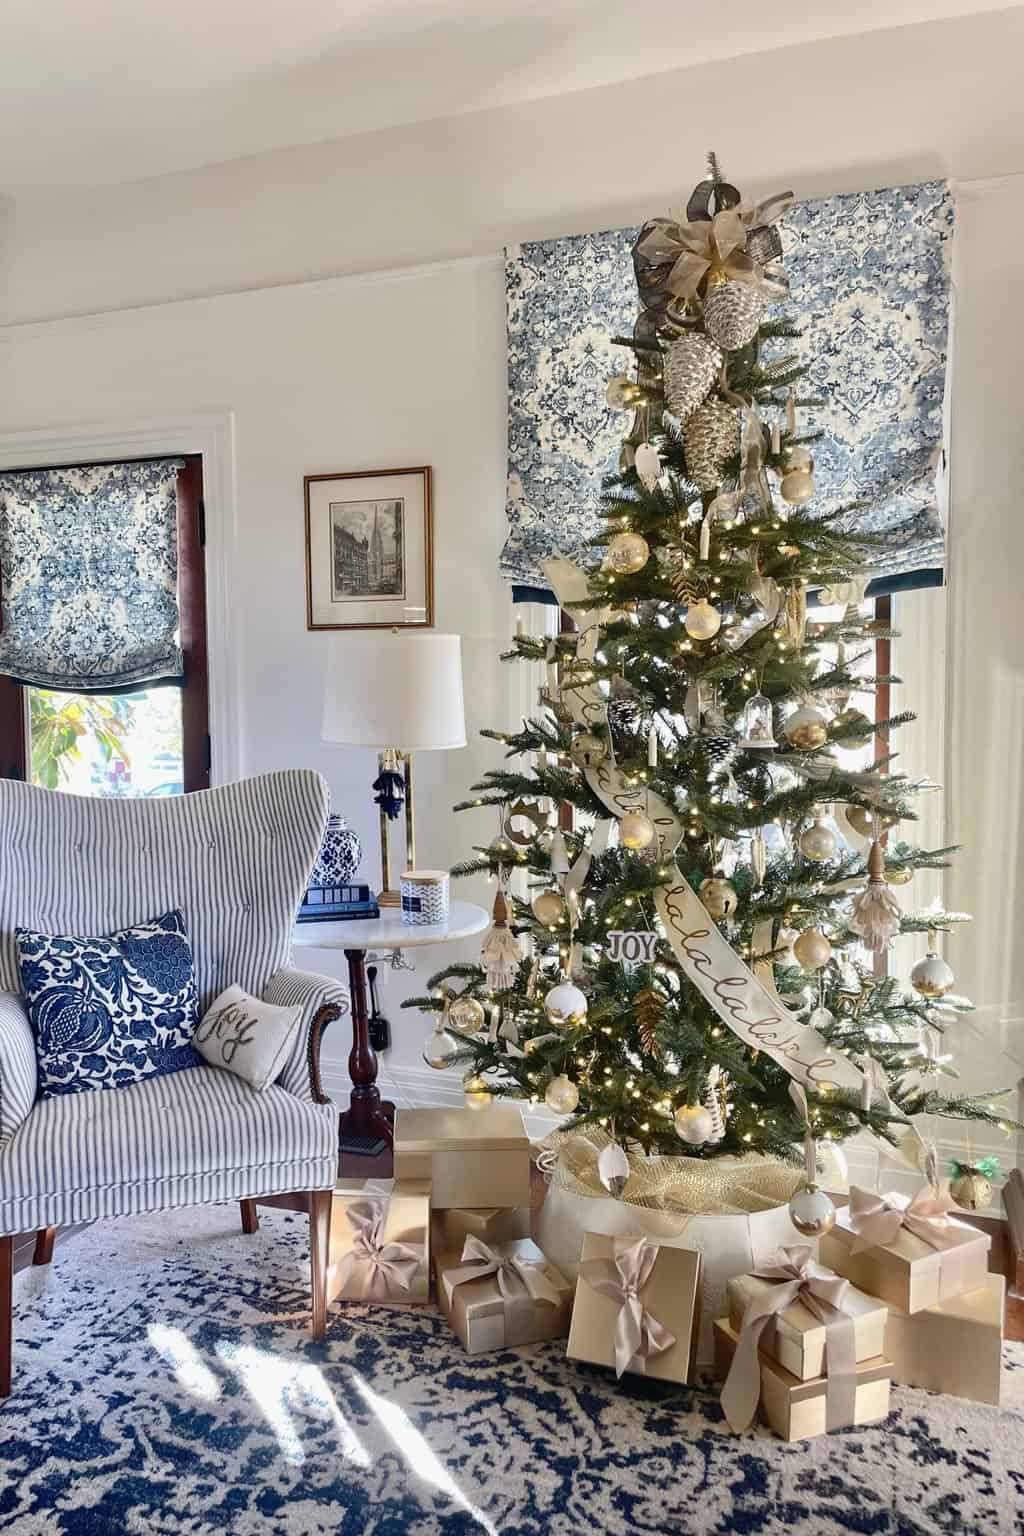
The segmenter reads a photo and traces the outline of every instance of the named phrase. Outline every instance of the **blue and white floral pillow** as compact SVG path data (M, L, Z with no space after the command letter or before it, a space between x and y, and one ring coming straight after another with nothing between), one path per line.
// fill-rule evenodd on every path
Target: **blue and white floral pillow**
M22 928L16 930L22 985L35 1037L42 1097L127 1086L144 1079L203 1064L191 1042L199 1016L198 997L191 950L182 912L175 911L105 938L53 936Z

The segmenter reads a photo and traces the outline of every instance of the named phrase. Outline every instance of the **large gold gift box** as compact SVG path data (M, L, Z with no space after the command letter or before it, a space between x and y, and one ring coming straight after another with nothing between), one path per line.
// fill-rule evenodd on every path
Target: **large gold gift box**
M439 1306L468 1353L474 1354L564 1337L568 1330L573 1294L572 1283L548 1262L539 1248L528 1238L490 1246L497 1255L515 1257L525 1263L539 1265L545 1279L558 1295L558 1303L522 1295L510 1302L502 1293L496 1273L452 1284L452 1275L468 1266L460 1248L438 1258L437 1292Z
M530 1150L520 1108L496 1105L483 1111L466 1109L399 1109L396 1116L394 1148L394 1177L431 1179L433 1209L530 1206Z
M327 1300L363 1301L398 1306L427 1304L430 1296L430 1183L424 1180L396 1180L389 1195L354 1189L337 1189L333 1197ZM369 1253L377 1240L384 1246L376 1263ZM380 1217L380 1228L370 1221L370 1217Z
M485 1207L476 1209L454 1208L431 1211L431 1249L436 1261L438 1257L456 1251L461 1252L466 1236L474 1236L491 1246L531 1236L531 1210L527 1207Z
M837 1210L835 1226L820 1241L819 1262L843 1276L860 1289L908 1313L915 1313L985 1284L991 1237L968 1224L951 1219L948 1225L949 1245L939 1250L903 1226L890 1243L852 1252L858 1234L849 1226L849 1209Z
M770 1427L783 1439L793 1441L815 1437L827 1433L826 1398L827 1378L823 1376L802 1381L762 1350L759 1357L761 1380L761 1410ZM859 1426L887 1418L890 1406L891 1362L883 1356L857 1362L853 1425ZM738 1334L726 1319L714 1322L715 1362L717 1374L723 1379L727 1377L738 1342Z
M913 1314L892 1307L889 1311L885 1339L885 1353L893 1361L893 1381L898 1384L925 1388L989 1404L1000 1404L1005 1283L1002 1275L987 1274L984 1286Z
M642 1374L658 1379L682 1383L693 1380L700 1319L700 1255L696 1251L655 1244L657 1257L641 1295L642 1304L653 1318L676 1337L669 1349L646 1356ZM573 1359L616 1368L615 1337L621 1302L588 1284L581 1274L577 1282L567 1353ZM589 1232L584 1234L580 1265L590 1260L614 1261L615 1245L629 1240Z
M804 1381L822 1376L825 1372L826 1344L826 1325L806 1306L799 1300L770 1320L761 1337L761 1348L797 1379ZM856 1361L860 1361L884 1355L887 1305L849 1285L840 1310L853 1319ZM772 1281L749 1274L728 1281L729 1324L736 1335L740 1332L747 1305L753 1298L776 1288Z

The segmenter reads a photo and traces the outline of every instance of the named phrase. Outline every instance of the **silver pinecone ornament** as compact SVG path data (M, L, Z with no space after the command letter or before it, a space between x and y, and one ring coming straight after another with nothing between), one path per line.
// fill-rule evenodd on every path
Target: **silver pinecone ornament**
M716 489L722 478L721 464L738 450L738 418L733 408L720 399L712 398L696 409L689 417L684 428L684 444L689 477L702 492Z
M698 331L682 335L666 348L663 366L663 379L665 400L668 411L682 423L707 399L723 361L722 352L713 340Z
M726 351L734 351L746 345L756 336L765 303L759 290L747 283L730 279L711 288L704 300L704 319L707 330L713 339Z

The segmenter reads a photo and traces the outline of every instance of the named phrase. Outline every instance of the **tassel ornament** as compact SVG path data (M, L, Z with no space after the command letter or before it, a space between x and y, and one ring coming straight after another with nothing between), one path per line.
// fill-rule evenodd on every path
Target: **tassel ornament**
M868 859L868 881L866 889L854 898L847 926L874 952L884 951L889 941L899 933L901 924L901 911L898 903L885 879L885 858L881 844L876 838L872 843Z
M509 908L504 891L499 888L494 901L492 926L485 938L481 952L481 957L487 989L494 992L506 991L514 984L522 958L518 942L508 925Z

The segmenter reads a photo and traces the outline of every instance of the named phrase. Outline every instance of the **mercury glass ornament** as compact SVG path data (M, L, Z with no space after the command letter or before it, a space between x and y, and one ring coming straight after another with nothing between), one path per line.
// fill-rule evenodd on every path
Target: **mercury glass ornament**
M694 1146L702 1145L710 1139L715 1129L712 1114L702 1104L683 1105L674 1113L674 1123L676 1131L687 1144Z
M656 830L653 821L644 811L629 811L624 814L619 823L619 843L631 851L639 851L648 847L654 839Z
M591 732L583 732L574 738L570 752L573 762L578 766L584 768L596 767L608 757L608 744L606 739Z
M586 996L580 988L570 981L563 980L550 989L544 1000L544 1008L547 1019L554 1027L566 1029L576 1027L585 1021L588 1011L588 1004Z
M955 979L953 969L933 950L929 950L924 958L916 963L910 973L910 979L915 991L925 999L932 1000L941 998L952 989Z
M458 1050L458 1044L439 1027L430 1035L423 1048L422 1057L425 1063L432 1068L439 1070L445 1070Z
M804 1237L821 1237L831 1230L836 1221L836 1209L829 1196L814 1183L804 1182L794 1193L789 1202L788 1209L789 1217L797 1231Z
M493 1101L493 1095L484 1078L476 1074L471 1074L463 1080L464 1102L467 1108L478 1110L483 1109L491 1105Z
M722 463L738 452L738 417L734 408L718 398L712 397L691 414L684 427L684 447L689 478L702 492L716 489L722 478Z
M701 599L688 607L684 622L686 631L691 638L704 641L712 639L719 631L722 621L722 616L719 610L706 599Z
M483 1005L473 996L463 995L452 1002L448 1010L447 1022L449 1028L460 1034L468 1036L476 1034L484 1025L486 1016Z
M699 896L710 916L716 921L721 921L729 918L735 913L738 903L736 890L728 880L720 874L715 874L702 882L699 888Z
M793 943L793 955L798 964L809 970L819 970L829 963L832 953L832 946L827 937L818 929L812 928L802 932Z
M836 834L825 825L820 814L816 814L812 825L801 834L799 841L800 850L804 857L813 861L826 861L834 857L838 844Z
M699 332L694 331L685 333L666 347L663 363L663 375L665 400L668 411L682 423L706 400L722 365L722 352L713 340Z
M531 905L532 912L537 921L547 927L554 927L562 922L566 914L566 907L562 897L556 890L542 890L534 896Z
M564 1074L553 1078L545 1090L545 1102L552 1111L559 1114L570 1114L576 1109L579 1102L579 1091L576 1084Z
M756 336L764 307L764 302L761 292L751 284L730 279L712 286L703 301L704 321L708 332L724 351L734 351L748 344Z
M811 706L803 706L789 715L783 725L783 731L790 744L800 750L810 750L822 746L827 739L828 732L826 719L820 711Z
M607 546L606 558L608 566L616 573L622 575L634 574L643 568L649 558L650 550L647 541L640 533L633 531L624 531L614 535Z
M744 706L740 727L740 735L739 746L746 749L757 749L772 750L777 745L773 732L773 714L771 702L763 693L758 692L750 697Z

